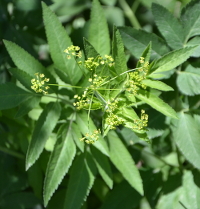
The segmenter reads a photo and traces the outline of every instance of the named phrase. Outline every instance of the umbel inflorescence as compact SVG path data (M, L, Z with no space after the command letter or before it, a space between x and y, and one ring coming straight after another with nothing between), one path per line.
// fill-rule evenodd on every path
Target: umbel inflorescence
M141 82L146 79L148 71L149 63L145 61L142 56L139 60L139 67L131 70L126 71L119 75L115 74L115 63L113 58L109 55L92 57L87 58L85 61L80 61L77 59L82 58L82 53L79 47L71 45L64 51L67 55L67 59L72 59L73 57L76 61L78 66L83 70L86 81L86 85L82 87L84 92L80 95L76 94L75 93L73 106L78 110L84 109L87 110L90 115L90 111L100 109L103 111L103 129L102 127L104 133L115 128L120 125L123 125L136 131L145 131L148 123L148 116L143 109L141 112L141 117L134 118L130 124L130 119L127 120L123 115L123 108L133 106L130 102L129 97L133 98L137 93L141 89L146 89L146 86ZM30 87L38 93L42 93L46 94L49 92L45 91L49 88L46 84L49 80L48 78L45 78L44 74L35 73L36 79L31 79L32 86ZM79 140L84 141L89 144L97 141L101 133L100 128L90 133L86 133L84 137ZM125 76L121 82L120 87L118 84L119 80L117 80L121 75Z
M32 86L30 87L37 93L49 94L48 93L48 91L47 91L49 88L50 87L45 84L48 82L49 82L49 78L45 78L45 75L43 74L35 73L35 77L37 78L33 78L31 81Z

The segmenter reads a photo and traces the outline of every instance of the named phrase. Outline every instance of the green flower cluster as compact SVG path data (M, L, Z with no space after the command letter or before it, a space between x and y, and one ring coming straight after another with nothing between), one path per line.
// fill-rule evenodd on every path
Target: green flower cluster
M98 140L99 138L99 134L101 134L101 132L99 128L98 130L94 130L92 134L88 133L86 133L84 137L80 139L80 141L84 141L88 144L92 144Z
M106 67L106 65L110 67L114 66L115 62L114 64L114 59L110 56L108 55L103 56L105 57L97 56L96 58L90 57L86 60L84 62L80 61L77 63L81 64L79 65L84 64L84 67L89 70L94 71L97 67L101 65L105 65Z
M48 94L48 91L45 91L49 89L49 86L45 86L47 85L44 83L49 82L49 78L45 78L45 75L43 74L35 73L36 79L35 78L31 80L31 84L32 84L31 88L37 93L41 93Z
M76 57L81 58L82 56L82 52L80 51L80 47L78 46L74 46L72 45L70 46L66 49L64 51L67 55L67 59L71 59L72 57Z
M146 89L146 85L144 84L142 84L142 80L145 80L146 78L149 66L149 64L148 62L144 62L144 58L142 57L141 56L139 61L141 65L142 66L138 68L133 72L128 73L129 78L126 83L126 89L128 92L133 94L136 95L138 90L141 88Z
M133 129L140 130L145 129L143 128L147 127L148 123L148 115L144 113L146 112L143 110L141 110L141 118L140 119L136 119L134 120L135 124L133 127Z

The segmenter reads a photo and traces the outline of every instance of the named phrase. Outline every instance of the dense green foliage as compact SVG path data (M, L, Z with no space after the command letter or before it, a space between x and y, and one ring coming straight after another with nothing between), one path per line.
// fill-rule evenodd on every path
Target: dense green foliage
M185 1L167 0L159 4L153 0L128 1L122 0L99 0L41 1L28 0L8 2L4 0L0 4L2 14L1 26L7 25L6 30L1 32L4 47L1 51L0 86L0 174L2 180L0 184L0 208L5 209L47 208L72 209L86 208L115 209L169 209L200 208L200 184L199 180L200 158L200 114L199 110L200 78L199 68L200 46L200 0Z

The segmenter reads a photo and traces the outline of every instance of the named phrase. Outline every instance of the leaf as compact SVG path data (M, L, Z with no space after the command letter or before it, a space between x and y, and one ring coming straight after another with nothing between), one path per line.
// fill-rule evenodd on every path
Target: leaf
M115 66L116 74L118 75L126 71L127 71L126 59L124 51L124 46L122 41L121 36L119 32L115 26L113 30L113 34L112 51L112 55L115 61Z
M177 50L170 52L159 59L157 61L151 70L150 75L152 72L155 73L162 72L171 70L176 67L178 66L187 60L192 54L193 53L197 46L192 46L194 47L187 47Z
M46 142L53 130L59 118L61 110L59 103L55 103L51 102L52 103L47 104L45 108L39 118L36 124L35 128L33 132L31 141L28 148L26 159L26 170L28 170L35 162L39 157L42 152Z
M91 156L86 157L82 154L77 157L77 158L74 164L73 165L70 175L65 201L63 209L77 209L81 208L81 206L86 199L87 195L88 195L93 184L95 179L96 168L92 161Z
M125 181L124 181L119 184L112 190L100 209L112 209L110 208L117 209L126 209L135 208L139 205L141 198L141 196Z
M186 7L182 9L181 14L181 21L184 27L185 43L193 36L198 35L200 35L200 12L199 14L200 8L200 4L199 0L194 0L189 3Z
M200 169L200 163L199 159L200 155L200 140L199 142L200 132L199 127L193 118L189 115L182 112L179 115L179 119L176 123L174 130L173 128L173 133L174 139L178 147L187 160L197 168Z
M149 87L157 89L163 91L173 91L173 88L164 83L160 81L147 79L146 80L142 80L142 84L144 84Z
M74 141L79 149L83 152L84 152L84 148L85 146L84 147L85 144L79 140L82 138L82 135L78 126L76 125L78 124L73 123L72 126L72 136Z
M80 130L83 135L86 135L84 134L88 133L92 134L94 131L94 130L98 130L97 129L94 124L92 120L90 119L92 118L88 118L88 114L87 116L86 112L79 112L77 115L76 121ZM102 136L99 136L98 142L97 140L92 146L94 146L98 149L104 154L108 156L109 156L109 152L108 147L105 141Z
M110 52L110 43L109 32L107 22L105 17L104 12L98 0L93 0L91 12L90 22L89 31L89 42L93 45L97 52L101 54L101 56L106 55L108 55Z
M76 147L72 138L71 127L71 123L69 124L63 124L58 132L58 138L54 147L54 149L52 153L51 154L47 167L45 179L44 184L44 204L46 208L48 202L62 180L64 176L68 171L68 170L71 165L76 153ZM59 135L60 132L60 137Z
M191 171L189 171L185 170L183 177L183 190L180 197L180 200L179 200L186 208L199 209L200 204L199 202L200 188L195 184L194 179L194 178ZM199 174L198 172L197 174Z
M145 49L140 57L143 57L144 58L144 62L149 62L151 54L152 46L151 41ZM138 60L136 67L137 68L141 67L142 65L142 63Z
M10 68L9 70L16 79L20 81L21 84L29 90L32 90L30 91L34 92L31 88L31 79L34 77L32 76L26 72L22 70L15 68Z
M143 101L148 104L155 109L160 112L167 116L177 119L177 115L176 113L170 106L157 96L149 92L148 92L141 90L135 95L138 99L139 99Z
M122 174L123 176L136 191L143 195L144 191L143 192L142 180L140 176L140 174L130 154L127 149L121 141L117 135L114 131L108 133L108 139L110 146L110 158L112 162L116 167Z
M99 54L95 49L90 43L87 39L84 38L83 40L84 44L85 54L86 52L86 56L87 60L89 57L94 57L95 59L98 55L99 57Z
M66 72L69 78L70 83L74 85L79 81L82 75L82 71L79 68L75 60L73 59L67 59L64 50L68 47L72 45L72 43L64 28L61 24L60 22L53 12L48 8L44 2L42 2L43 14L44 23L48 42L50 48L50 52L51 56L56 68L57 68L62 71Z
M182 26L178 20L164 7L158 4L153 3L152 6L152 12L154 16L156 24L160 32L167 42L169 46L173 49L178 49L183 47L184 43L184 31Z
M106 156L99 151L99 150L94 147L91 147L91 151L92 155L94 158L95 163L101 176L110 189L112 189L113 186L112 173L111 169L107 156Z
M19 108L15 116L15 118L18 118L23 116L36 107L39 103L41 99L41 98L37 96L33 96L31 97L27 100L26 100L20 104Z
M200 94L200 68L194 68L192 65L188 65L185 71L178 71L177 81L177 85L179 89L183 94L187 95L192 96Z
M45 77L49 78L52 83L56 83L56 81L54 77L48 72L42 64L27 52L15 43L5 40L4 39L4 43L8 52L12 59L14 63L17 67L19 69L11 69L12 72L16 77L26 88L31 89L29 88L31 85L31 77L33 78L36 72L37 73L42 73L46 76ZM54 91L58 90L56 86L51 86L51 87ZM30 81L30 85L29 83Z
M31 76L34 76L34 74L39 72L40 73L44 73L45 71L45 69L40 62L39 62L27 52L26 51L16 44L12 42L5 40L4 39L4 43L8 52L16 66L21 70L25 72Z
M30 93L20 88L14 84L10 82L9 83L1 84L0 85L0 110L7 109L9 109L17 106L23 102L33 97L34 96Z
M200 57L200 37L198 36L197 36L193 38L187 42L186 46L197 46L198 44L198 47L196 48L191 56L192 57Z
M137 30L136 29L129 27L118 27L119 30L124 44L126 48L130 51L132 55L139 59L141 55L145 49L149 42L152 42L152 49L151 58L153 59L161 57L162 55L167 53L169 50L164 41L156 35L155 34L146 32L147 31Z

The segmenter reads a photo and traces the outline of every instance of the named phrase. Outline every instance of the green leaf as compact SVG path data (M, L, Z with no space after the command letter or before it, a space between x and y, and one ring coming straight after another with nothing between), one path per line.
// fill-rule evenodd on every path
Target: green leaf
M136 94L136 96L137 98L143 101L148 104L153 108L167 116L177 119L177 115L175 111L167 104L161 99L157 96L149 92L148 92L141 90Z
M35 128L33 132L31 141L28 148L26 159L26 170L28 170L35 162L39 157L42 152L46 142L53 130L59 118L61 110L59 103L52 103L54 102L47 104L45 108L39 118L36 124Z
M124 178L128 181L131 186L142 195L143 195L144 192L143 191L142 180L140 176L140 174L137 167L136 167L135 163L127 149L121 141L117 135L113 130L112 132L108 133L108 139L110 146L110 158L112 162L116 167L122 174Z
M74 164L73 165L70 175L65 201L63 209L79 209L83 203L86 199L87 195L88 195L93 184L95 179L96 169L94 162L92 162L91 156L86 156L86 157L82 154L77 157L77 158ZM87 155L89 155L88 152Z
M189 115L182 112L179 115L179 119L175 125L175 129L174 127L173 132L174 139L178 147L187 160L197 168L200 169L200 163L199 159L200 155L200 143L199 139L200 135L200 130L198 125L194 119Z
M95 131L93 130L97 130L97 129L90 117L89 119L87 114L84 110L84 112L79 112L77 115L76 121L81 132L84 136L87 133L91 134ZM97 141L91 146L95 146L98 149L104 154L108 156L109 156L109 152L108 147L103 137L101 136L100 135L98 141Z
M153 3L152 6L152 12L154 16L156 24L160 32L167 42L169 46L173 49L178 49L183 47L184 43L184 31L182 26L178 20L164 7L158 4Z
M178 66L187 60L192 54L193 53L197 46L192 46L194 47L187 47L177 50L170 52L159 59L157 61L151 70L150 75L152 72L155 73L162 72L171 70L176 67Z
M32 90L30 91L34 92L31 88L31 79L34 77L32 76L26 72L22 70L15 68L10 68L9 70L16 79L20 81L21 84L29 90Z
M25 72L31 76L34 76L35 73L44 73L45 71L45 69L40 62L39 62L27 52L19 46L12 42L5 40L4 39L4 43L8 52L16 66L21 70Z
M44 23L46 31L47 39L49 44L51 56L56 68L57 68L62 71L66 72L69 78L70 83L74 85L79 81L82 75L82 72L74 59L67 59L64 50L68 47L72 45L72 43L64 28L58 19L52 11L48 8L44 2L42 2L43 14Z
M135 208L139 205L141 198L141 196L125 181L123 181L114 188L110 193L108 197L105 201L100 209L112 209L110 208L117 209L126 209Z
M124 46L122 41L121 36L119 32L116 27L114 27L113 32L113 36L112 51L112 55L115 61L115 66L116 74L118 75L126 71L127 71L126 59L124 51Z
M9 83L1 84L0 85L0 110L7 109L9 109L17 106L21 103L29 99L34 96L32 94L20 88L14 84L10 82Z
M54 147L54 149L50 157L47 167L45 179L44 184L44 204L46 208L48 202L62 180L64 176L68 171L68 170L71 165L76 153L76 147L72 138L71 127L71 122L68 126L68 124L63 124L58 132L58 138Z
M104 12L98 0L93 0L91 12L90 22L89 31L89 42L93 45L97 52L101 54L102 56L110 53L110 41L108 27L107 22L105 17Z
M121 27L117 28L119 29L123 42L125 46L131 53L134 56L138 59L139 59L141 55L146 48L147 45L151 42L152 42L152 51L151 58L153 59L161 57L162 55L167 53L169 50L164 41L156 35L155 34L146 32L147 31L137 30L136 29L129 27Z
M83 40L84 44L85 54L86 52L86 56L87 60L89 57L94 57L95 59L98 55L99 57L99 54L95 49L90 43L87 39L84 38Z
M185 170L183 177L183 190L180 197L179 201L185 206L185 208L199 209L200 204L199 199L200 192L200 188L199 188L194 180L194 177L191 171L189 171ZM199 173L197 172L195 173L199 175Z
M20 104L19 108L15 116L15 118L21 117L23 116L36 107L39 103L41 99L40 97L36 96L32 96L32 97L27 100L26 100Z
M91 147L91 151L92 155L94 158L95 163L101 176L110 189L112 189L113 185L112 174L111 168L108 160L108 157L103 154L97 149L95 147Z
M198 36L195 37L191 39L187 42L186 46L197 46L198 44L198 47L196 48L191 56L194 57L200 57L200 37Z
M151 41L145 49L140 57L143 57L144 58L144 62L149 62L151 54L152 46ZM142 65L142 63L138 60L136 67L137 68L141 67Z
M4 43L8 52L12 59L14 63L17 67L19 69L11 69L11 70L14 75L26 88L30 89L31 83L31 78L33 78L36 72L37 73L43 73L45 76L46 77L50 79L51 83L56 83L56 81L54 77L48 72L42 64L27 52L15 43L5 40L4 39ZM55 91L57 90L57 87L53 86L50 87ZM29 83L30 81L30 85Z
M192 65L188 65L185 71L178 71L177 81L177 85L179 89L183 94L187 95L192 96L200 94L200 68L194 68Z
M72 136L74 141L79 149L83 152L84 152L84 148L85 146L84 147L85 144L79 140L82 138L82 135L78 126L76 125L78 124L73 123L72 126Z
M160 81L147 79L148 80L143 80L142 83L149 87L157 89L163 91L173 91L173 88L164 83Z
M188 3L186 7L182 9L181 16L181 21L184 27L185 37L185 43L192 37L196 35L200 35L200 12L199 14L200 8L200 4L199 0L193 0L189 4Z

